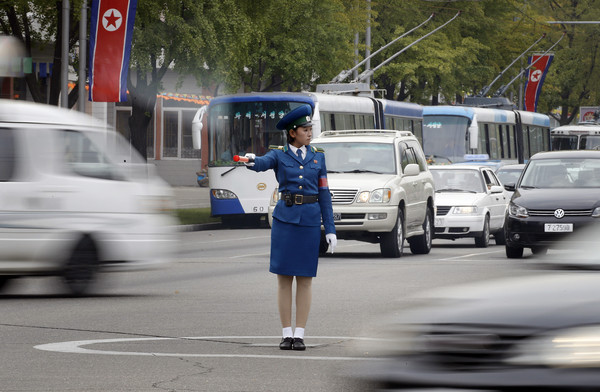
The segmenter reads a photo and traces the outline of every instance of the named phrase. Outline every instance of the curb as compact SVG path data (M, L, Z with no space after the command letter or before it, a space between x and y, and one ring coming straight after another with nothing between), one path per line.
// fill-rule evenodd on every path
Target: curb
M185 225L181 225L177 226L177 231L182 232L204 231L205 230L216 230L224 228L221 222L214 222L212 223L199 224Z

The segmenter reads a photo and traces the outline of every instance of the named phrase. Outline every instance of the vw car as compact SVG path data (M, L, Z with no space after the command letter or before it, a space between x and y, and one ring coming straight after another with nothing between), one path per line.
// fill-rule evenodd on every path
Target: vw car
M431 166L430 170L434 178L435 190L435 202L437 210L435 218L435 238L448 239L454 240L458 238L473 237L477 247L485 247L489 245L490 234L494 235L497 244L504 244L504 225L508 199L500 182L490 167L486 166L462 165L449 165L445 166Z
M588 225L600 222L600 151L582 150L556 151L539 153L532 156L518 182L504 185L507 190L514 192L510 202L507 216L505 249L508 258L522 258L524 248L529 248L535 254L544 253L550 248L556 247L561 240L566 240L573 233Z

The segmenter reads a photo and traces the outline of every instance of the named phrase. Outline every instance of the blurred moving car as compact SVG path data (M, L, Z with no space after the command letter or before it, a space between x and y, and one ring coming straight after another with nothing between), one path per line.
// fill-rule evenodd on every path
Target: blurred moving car
M495 173L498 178L502 184L515 183L517 182L522 172L525 167L525 164L508 164L499 167Z
M381 254L386 257L402 257L405 238L409 243L411 252L417 254L426 254L430 252L433 230L434 202L433 180L418 140L411 132L387 130L354 130L352 131L326 131L312 141L310 145L324 149L325 153L335 226L338 239L350 239L380 244ZM269 220L278 196L276 190L269 211ZM327 245L322 235L320 253L327 252Z
M518 183L505 184L506 190L514 192L509 205L506 228L506 254L508 258L522 258L524 248L530 248L533 253L545 253L547 249L555 246L571 234L590 224L599 223L600 213L600 151L581 150L557 151L539 153L532 156Z
M0 289L12 279L24 276L61 275L73 294L85 294L100 271L125 271L151 267L170 259L176 239L176 221L172 212L174 205L171 189L131 147L119 134L90 116L50 106L17 101L0 101Z
M436 211L435 222L435 238L452 239L471 237L475 238L475 245L479 247L488 247L490 234L494 234L496 244L504 244L504 226L506 210L509 198L505 194L500 182L490 167L458 164L445 166L431 166L430 170L434 178Z
M410 307L391 317L381 327L378 346L362 348L381 360L365 362L353 372L370 386L364 390L389 391L574 391L600 391L600 315L597 310L600 306L600 271L585 272L579 268L588 270L593 260L597 270L600 266L600 250L597 239L600 233L597 226L580 243L580 252L566 251L553 262L553 269L522 268L515 271L519 276L448 287L415 295L409 299ZM578 263L582 260L587 260L585 265Z

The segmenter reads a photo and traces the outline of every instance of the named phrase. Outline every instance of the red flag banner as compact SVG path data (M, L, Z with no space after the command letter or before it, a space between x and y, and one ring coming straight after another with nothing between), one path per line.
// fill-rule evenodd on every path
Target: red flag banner
M121 102L127 100L127 77L137 0L93 0L91 11L90 45L89 64L89 97L90 101L107 102Z
M525 88L524 110L535 112L537 109L539 95L547 73L554 56L553 54L547 54L545 55L534 55L529 57L529 64L533 64L529 70L528 77Z

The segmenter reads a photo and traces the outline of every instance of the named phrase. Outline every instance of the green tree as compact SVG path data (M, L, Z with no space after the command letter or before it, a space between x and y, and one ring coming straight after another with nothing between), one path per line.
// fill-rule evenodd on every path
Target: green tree
M570 123L578 114L580 106L590 105L595 106L600 103L600 75L598 71L600 36L600 24L564 24L557 25L567 34L554 51L555 56L546 79L538 106L538 111L549 112L555 108L559 108L558 113L552 114L562 125ZM540 8L546 10L547 20L566 21L597 21L600 17L600 0L545 0L540 2Z
M169 69L181 75L194 75L201 83L221 79L229 86L239 82L239 74L243 72L247 39L250 34L250 24L234 0L146 0L138 6L134 29L128 86L132 107L132 114L130 118L131 143L144 157L146 156L147 136L146 130L152 118L157 94L161 87L162 79Z
M261 0L245 2L240 1L247 16L252 22L252 33L246 71L242 76L245 91L269 91L278 90L297 91L301 89L309 89L318 83L326 82L341 70L343 65L352 59L352 48L353 28L361 14L363 27L366 22L366 16L359 6L364 1L320 0Z
M510 0L494 2L426 2L414 0L395 0L377 5L378 15L375 26L373 45L382 45L423 21L434 12L436 17L425 26L386 50L376 62L380 62L448 20L461 10L459 18L412 47L374 74L374 83L386 90L387 99L410 100L417 102L436 104L439 95L447 102L459 101L463 96L477 93L519 54L542 34L539 22L524 16L521 2Z

